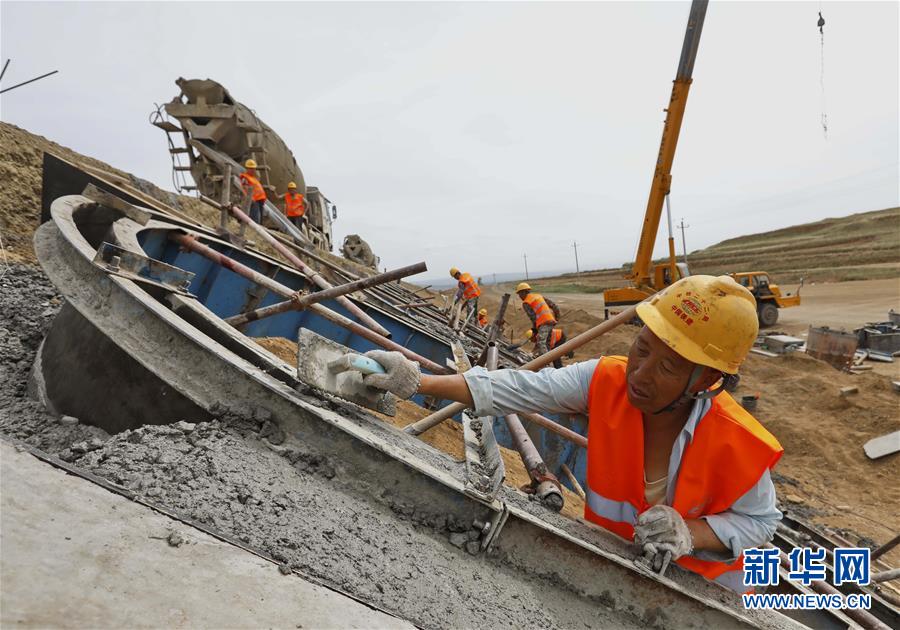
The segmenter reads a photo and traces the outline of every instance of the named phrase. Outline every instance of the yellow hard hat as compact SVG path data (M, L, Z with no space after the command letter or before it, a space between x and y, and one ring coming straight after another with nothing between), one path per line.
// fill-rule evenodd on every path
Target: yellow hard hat
M296 183L292 181L293 182L289 182L287 186L288 189L296 189L297 187Z
M245 168L257 168L257 164L255 160L251 159L247 159L244 164Z
M521 291L526 290L530 291L532 288L529 284L525 282L522 282L517 285L515 292L517 293Z
M451 277L455 277L460 271L459 269L455 267L451 267L449 271L450 271L450 275Z
M637 306L637 314L654 334L681 356L696 364L711 367L727 374L735 374L753 346L758 332L756 302L751 292L728 276L695 275L681 279Z
M487 310L484 308L483 308L478 311L479 316L480 315L487 315Z
M525 334L526 339L530 339L533 337L533 333L534 334L532 329L528 329L525 333Z

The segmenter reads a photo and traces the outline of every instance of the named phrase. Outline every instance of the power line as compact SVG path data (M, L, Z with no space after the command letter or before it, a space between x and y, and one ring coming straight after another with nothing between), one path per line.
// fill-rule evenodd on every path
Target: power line
M575 254L576 272L576 273L580 273L579 263L578 256L578 249L577 242L573 242L573 246Z
M523 257L525 269L525 272L526 280L529 280L529 276L527 262L527 254L523 253Z

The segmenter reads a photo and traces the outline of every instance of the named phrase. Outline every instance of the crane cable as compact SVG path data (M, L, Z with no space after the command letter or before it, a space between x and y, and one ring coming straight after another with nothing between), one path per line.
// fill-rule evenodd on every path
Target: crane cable
M820 0L819 6L817 26L820 33L820 76L821 98L821 122L824 138L827 142L827 134L828 130L826 106L825 78L824 73L824 28L825 22L821 11L822 5Z

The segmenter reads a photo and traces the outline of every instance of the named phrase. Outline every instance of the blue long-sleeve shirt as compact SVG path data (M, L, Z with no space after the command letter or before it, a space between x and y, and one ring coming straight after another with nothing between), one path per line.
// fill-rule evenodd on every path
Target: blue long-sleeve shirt
M474 368L463 374L473 399L475 416L500 416L516 412L561 413L588 415L588 392L599 358L573 364L560 369L547 368L539 372L505 370L489 371L481 367ZM745 549L762 545L772 539L783 514L777 509L775 488L767 469L755 485L723 512L703 517L723 544L731 550L731 555L703 551L694 554L700 559L724 561L735 559ZM697 400L684 427L673 445L668 468L668 484L664 504L672 505L677 477L684 451L692 439L698 423L712 406L709 400Z

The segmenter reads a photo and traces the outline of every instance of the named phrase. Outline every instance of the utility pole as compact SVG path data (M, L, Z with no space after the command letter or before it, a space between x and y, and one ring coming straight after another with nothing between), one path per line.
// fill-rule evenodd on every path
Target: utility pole
M579 262L578 257L577 242L573 242L573 246L575 254L576 270L576 274L580 273Z
M681 223L676 227L680 228L682 237L683 249L683 262L687 265L687 253L685 241L685 234L684 230L690 226L685 224L682 216Z
M523 257L525 269L526 280L529 280L528 268L527 263L527 254L523 253Z

